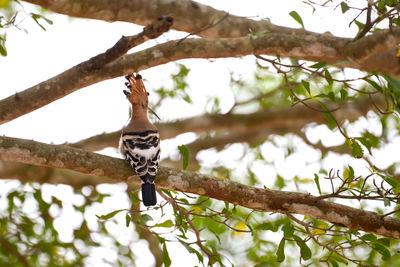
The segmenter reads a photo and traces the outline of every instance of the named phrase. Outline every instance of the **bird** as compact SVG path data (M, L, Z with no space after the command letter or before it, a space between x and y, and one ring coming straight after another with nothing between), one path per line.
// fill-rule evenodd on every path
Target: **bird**
M129 163L141 180L142 203L146 206L155 206L157 202L154 180L159 168L160 152L160 138L158 130L148 119L148 110L154 113L157 118L159 118L148 106L148 93L145 88L142 77L139 73L132 73L124 77L129 81L125 83L128 90L123 90L126 97L131 104L132 108L132 115L129 122L122 130L119 144L119 148L121 153Z

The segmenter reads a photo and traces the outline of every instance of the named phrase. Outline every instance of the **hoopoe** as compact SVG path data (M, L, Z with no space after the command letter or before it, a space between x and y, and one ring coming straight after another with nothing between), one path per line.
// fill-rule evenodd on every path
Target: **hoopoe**
M124 76L128 80L125 84L129 90L123 91L132 106L132 116L130 122L123 128L120 140L120 151L125 157L142 181L142 198L144 206L151 206L157 204L154 182L159 166L160 154L160 138L157 128L148 120L148 94L143 83L141 75L135 74Z

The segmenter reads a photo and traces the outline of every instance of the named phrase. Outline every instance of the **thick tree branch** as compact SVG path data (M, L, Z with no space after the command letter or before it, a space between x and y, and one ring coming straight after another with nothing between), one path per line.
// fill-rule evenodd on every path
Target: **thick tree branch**
M162 167L157 176L157 183L159 187L206 196L246 207L252 209L269 212L290 213L300 214L330 222L337 225L393 238L400 238L400 220L393 217L380 215L374 212L361 210L319 199L309 194L269 190L252 187L224 179L220 179L197 173ZM140 182L126 161L62 145L49 145L27 140L5 137L0 137L0 160L14 161L47 167L68 169L78 172L117 180L136 185Z
M4 123L52 102L79 89L101 81L121 76L131 72L141 70L185 58L213 58L236 57L255 54L263 54L274 55L279 54L283 57L287 57L315 61L324 61L331 65L340 62L340 67L352 67L367 70L378 70L395 75L400 69L400 65L396 57L387 54L385 60L381 58L374 60L366 59L367 65L359 61L357 57L366 58L365 51L374 51L365 49L359 54L354 51L360 49L354 44L352 49L345 49L348 39L335 40L338 38L327 35L311 35L307 37L299 35L285 35L272 33L260 35L225 39L187 39L183 42L177 41L172 41L129 55L120 58L99 69L91 64L91 60L80 64L48 80L0 101L0 124ZM400 30L390 33L393 38L388 43L392 44L392 40L400 40ZM91 66L82 71L81 66ZM395 61L395 67L390 61ZM371 42L375 41L372 36Z
M99 184L106 183L116 183L116 181L111 179L97 177L93 175L79 173L71 171L67 169L60 169L41 166L37 166L16 162L0 161L0 179L17 179L24 183L27 182L48 183L51 184L66 184L71 186L74 188L80 188L84 186L95 186Z
M214 26L196 33L203 37L236 37L245 36L252 32L267 32L271 34L276 33L283 36L287 35L291 36L300 35L303 42L308 43L309 38L322 38L329 35L310 32L303 29L294 29L275 25L265 20L253 20L243 17L228 15L224 12L196 2L177 0L170 1L164 0L151 0L147 1L139 0L130 1L126 0L82 0L73 2L62 0L51 1L43 0L28 0L28 2L40 5L55 12L72 16L110 21L125 21L141 25L146 25L160 15L167 14L175 18L174 28L186 32L196 32L210 25L223 18L225 19ZM331 36L332 44L349 43L351 44L343 55L345 61L348 56L351 61L357 61L346 65L350 67L359 68L363 70L375 70L394 75L400 74L400 67L396 55L398 42L398 29L392 29L394 33L387 30L378 32L350 43L350 39ZM322 58L314 61L327 61ZM383 56L386 60L384 65L382 61ZM364 53L364 57L356 56ZM310 51L316 50L310 46ZM303 57L295 57L301 59L308 59Z
M167 15L174 18L174 29L190 33L193 32L203 37L235 37L244 36L251 32L258 32L267 30L271 32L275 32L291 34L302 33L309 33L302 29L293 29L272 24L265 20L258 21L239 16L229 15L225 12L197 2L185 0L80 0L71 1L65 0L57 0L53 1L43 0L24 0L27 2L39 5L47 9L58 13L76 17L102 20L107 21L122 21L129 22L140 25L146 25L161 15ZM198 31L218 21L225 16L227 17L215 26L199 32Z
M157 21L145 27L142 32L136 35L127 37L123 36L114 46L105 52L77 65L62 73L46 81L0 101L0 124L4 123L23 115L50 103L71 93L82 87L81 84L85 84L85 81L91 80L92 76L109 63L124 55L130 49L152 38L155 38L167 31L172 24L172 18L168 17L159 17Z

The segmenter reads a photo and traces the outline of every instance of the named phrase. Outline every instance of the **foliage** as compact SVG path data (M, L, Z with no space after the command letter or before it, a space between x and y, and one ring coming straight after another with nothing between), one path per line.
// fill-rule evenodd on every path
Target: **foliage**
M20 26L20 25L24 19L32 19L42 30L46 31L45 25L42 23L45 22L49 25L53 24L52 20L47 18L42 14L46 12L43 8L36 13L32 12L27 12L23 7L19 0L0 0L0 55L7 56L6 41L7 33L7 29L11 28L15 28L19 30L27 31L26 29Z
M94 188L86 187L69 194L74 198L62 200L53 195L48 195L49 186L45 189L38 184L15 185L5 194L0 197L0 203L8 208L0 210L0 265L5 266L80 266L95 259L99 263L112 262L110 258L105 255L101 256L93 252L100 248L105 248L101 238L106 238L110 241L108 246L110 252L108 256L115 254L119 255L114 259L114 264L125 265L134 262L133 252L129 243L125 244L117 241L117 237L110 233L108 225L102 220L94 221L86 216L93 208L101 203L110 196L99 192ZM65 222L67 216L74 216L74 220L69 219ZM71 231L68 237L65 236L66 231ZM74 203L73 199L78 200L78 204ZM103 219L112 219L110 216Z

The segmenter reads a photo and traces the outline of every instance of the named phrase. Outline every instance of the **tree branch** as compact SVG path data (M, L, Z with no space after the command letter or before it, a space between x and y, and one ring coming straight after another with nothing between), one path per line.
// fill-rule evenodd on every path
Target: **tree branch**
M265 20L254 20L238 16L228 15L224 12L196 2L177 0L172 1L162 0L150 0L146 1L138 0L84 0L74 1L73 5L68 1L26 0L28 2L40 5L55 12L72 16L110 21L124 21L145 26L160 15L167 14L175 19L173 28L185 32L196 32L224 18L221 22L204 31L198 32L199 36L211 38L231 37L242 37L255 32L267 32L268 35L275 34L295 37L300 36L300 43L304 42L308 44L308 39L319 39L330 36L331 44L349 45L341 60L347 60L347 56L351 61L341 66L357 68L369 71L374 70L398 76L400 72L400 65L396 57L399 34L399 29L383 30L351 42L352 39L331 36L307 31L303 29L294 29L275 25ZM319 43L315 41L315 46L309 46L309 52L319 53ZM368 54L367 58L354 57L359 53ZM327 61L319 57L314 61ZM283 54L275 51L270 55ZM297 54L301 57L293 57L300 59L308 59ZM381 36L386 36L384 41ZM385 57L385 61L380 60Z
M166 139L176 137L177 135L189 132L200 133L210 131L228 130L235 133L238 137L240 135L244 136L248 133L253 132L263 131L266 135L271 133L282 134L300 129L309 123L324 123L326 120L322 113L316 112L302 105L297 105L293 107L275 107L263 109L249 114L237 114L233 113L221 114L208 114L175 121L173 122L155 123L160 132L162 139ZM353 121L375 108L369 97L364 97L354 102L346 102L340 109L333 113L338 121ZM117 147L120 135L120 131L102 134L91 137L69 145L75 147L93 151L97 151L109 147ZM381 105L385 101L380 97L372 97L374 103ZM234 140L243 140L237 138Z
M351 49L345 47L349 40L326 35L311 35L306 38L302 35L289 35L270 33L252 36L224 39L202 39L194 38L183 41L172 41L132 54L122 57L100 68L91 64L91 60L80 64L48 80L0 101L0 124L4 123L50 103L79 89L101 81L121 76L130 73L185 58L214 58L237 57L255 54L280 55L286 57L315 61L324 61L331 65L341 62L338 66L358 68L362 70L374 70L381 71L394 75L400 72L400 65L396 56L391 54L397 51L385 51L384 60L380 58L371 59L366 52L374 52L373 48L378 47L380 52L385 47L400 41L400 28L389 33L369 37L366 42L363 38L351 44ZM365 45L371 43L376 45L368 49L364 49L359 53L358 41ZM391 40L381 45L378 40ZM81 66L86 66L83 72ZM365 60L366 64L361 61Z
M256 21L243 17L231 15L226 16L226 12L193 1L181 0L108 0L77 0L73 1L57 0L53 1L43 0L25 0L25 2L36 4L54 12L76 17L102 20L107 21L121 21L128 22L140 25L145 25L153 21L160 15L167 15L174 18L174 29L188 33L195 32L200 36L205 37L235 37L244 36L251 32L256 32L265 31L291 34L302 33L310 33L302 29L293 29L275 25L265 20ZM205 28L226 17L225 19L213 27ZM200 28L205 30L199 32Z
M339 226L346 227L356 230L360 230L392 238L400 238L400 220L389 216L383 216L373 212L358 209L319 199L309 194L262 189L248 186L228 180L224 180L201 174L169 168L161 167L157 176L157 185L162 188L206 196L261 211L300 214L326 221ZM50 145L27 140L5 137L0 137L0 160L14 161L47 167L68 169L78 172L112 179L138 185L140 181L126 161L62 145Z
M93 175L85 174L74 172L67 169L60 169L41 166L37 166L16 162L0 161L0 179L17 179L24 183L27 182L48 183L51 184L66 184L71 186L75 188L80 188L84 186L95 186L99 184L108 183L116 183L116 181L111 179L105 178L97 177ZM134 189L139 188L136 186L130 189Z
M37 109L69 94L84 86L87 86L88 81L91 80L92 76L109 63L124 55L130 49L152 38L155 38L167 31L172 24L172 18L168 17L159 17L158 20L145 27L142 32L136 35L127 37L123 36L114 46L105 52L77 65L62 73L46 81L0 101L0 124L4 123Z

